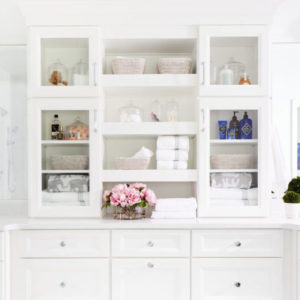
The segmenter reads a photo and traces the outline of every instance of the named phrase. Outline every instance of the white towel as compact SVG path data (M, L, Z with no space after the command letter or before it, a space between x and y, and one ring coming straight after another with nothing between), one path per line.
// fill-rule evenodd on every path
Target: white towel
M166 149L174 149L189 150L189 137L187 136L159 136L157 139L157 149L161 150Z
M157 161L187 161L188 159L188 151L184 150L157 150L156 153L156 157Z
M157 169L166 169L170 170L171 169L187 169L187 161L157 161Z
M157 199L157 202L155 206L155 211L166 212L186 212L195 211L197 207L197 205L196 198L190 197L192 198L161 198Z
M219 200L253 200L258 198L258 189L256 188L248 189L244 189L224 188L210 188L210 199Z
M70 206L74 205L75 206L82 205L86 205L89 200L89 193L87 192L78 193L74 192L58 192L56 193L44 191L42 193L42 202L47 206L53 205L54 206L63 206L65 205Z
M145 147L140 147L142 148L131 157L136 158L151 158L153 156L153 152L149 149Z
M151 217L151 218L156 219L191 219L196 218L196 211L190 212L161 212L153 211Z

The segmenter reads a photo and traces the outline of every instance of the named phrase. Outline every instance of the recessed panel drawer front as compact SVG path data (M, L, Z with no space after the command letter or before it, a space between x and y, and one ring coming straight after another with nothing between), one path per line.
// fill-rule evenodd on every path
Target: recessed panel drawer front
M281 257L283 254L283 232L279 230L198 230L192 232L192 255L195 257Z
M282 300L282 263L280 258L271 258L267 259L263 258L213 258L192 259L192 300L213 300L211 299L226 300L230 299L239 300Z
M60 257L105 257L109 256L109 231L95 230L38 230L34 231L21 231L17 233L18 256L25 258Z
M116 257L188 257L190 254L190 232L186 230L176 230L172 231L166 230L117 230L112 232L112 255Z
M85 300L89 299L98 300L109 299L109 264L108 259L21 259L19 265L18 272L15 279L15 288L12 292L12 300L68 300L72 299L81 300Z

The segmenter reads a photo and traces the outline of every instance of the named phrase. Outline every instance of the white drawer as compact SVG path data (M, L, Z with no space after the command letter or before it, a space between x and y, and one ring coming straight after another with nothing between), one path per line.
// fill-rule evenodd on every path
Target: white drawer
M98 300L109 299L109 264L108 259L20 259L18 266L18 270L13 278L12 300L35 300L40 299L63 300L71 300L69 299L84 300L89 299Z
M243 258L204 258L200 259L192 259L192 300L198 300L196 299L207 300L215 299L222 300L234 299L247 300L251 299L260 300L282 300L282 262L280 258L251 258L247 259Z
M112 232L112 255L116 257L188 257L190 254L190 235L189 231L183 230L165 231L167 230L117 230Z
M20 231L16 233L17 256L27 258L34 257L38 258L41 257L54 257L104 257L109 256L109 231L95 230L31 230L27 231Z
M283 232L279 230L199 230L192 232L192 255L195 257L281 257L283 254Z

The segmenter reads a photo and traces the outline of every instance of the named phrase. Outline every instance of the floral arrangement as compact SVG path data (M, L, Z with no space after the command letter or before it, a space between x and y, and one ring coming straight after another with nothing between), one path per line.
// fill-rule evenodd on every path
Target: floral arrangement
M144 184L142 183L136 183L132 184L118 184L114 186L111 190L104 192L103 197L103 204L102 208L108 207L112 206L116 208L122 208L130 212L134 211L138 207L142 209L151 208L156 204L157 199L155 193Z

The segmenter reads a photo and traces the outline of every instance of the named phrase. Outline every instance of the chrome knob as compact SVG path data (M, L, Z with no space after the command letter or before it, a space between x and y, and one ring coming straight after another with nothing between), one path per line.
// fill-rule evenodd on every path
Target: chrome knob
M147 244L148 247L153 247L154 245L155 244L151 241L150 240Z
M66 283L65 282L61 282L60 285L62 288L66 287Z
M235 285L238 289L241 285L241 283L240 282L235 282L234 286Z
M242 245L243 244L239 241L235 242L235 244L236 247L241 247Z
M61 247L65 247L66 245L67 244L63 241L61 241L60 245Z
M148 268L153 268L154 267L154 263L153 265L150 261L147 265Z

